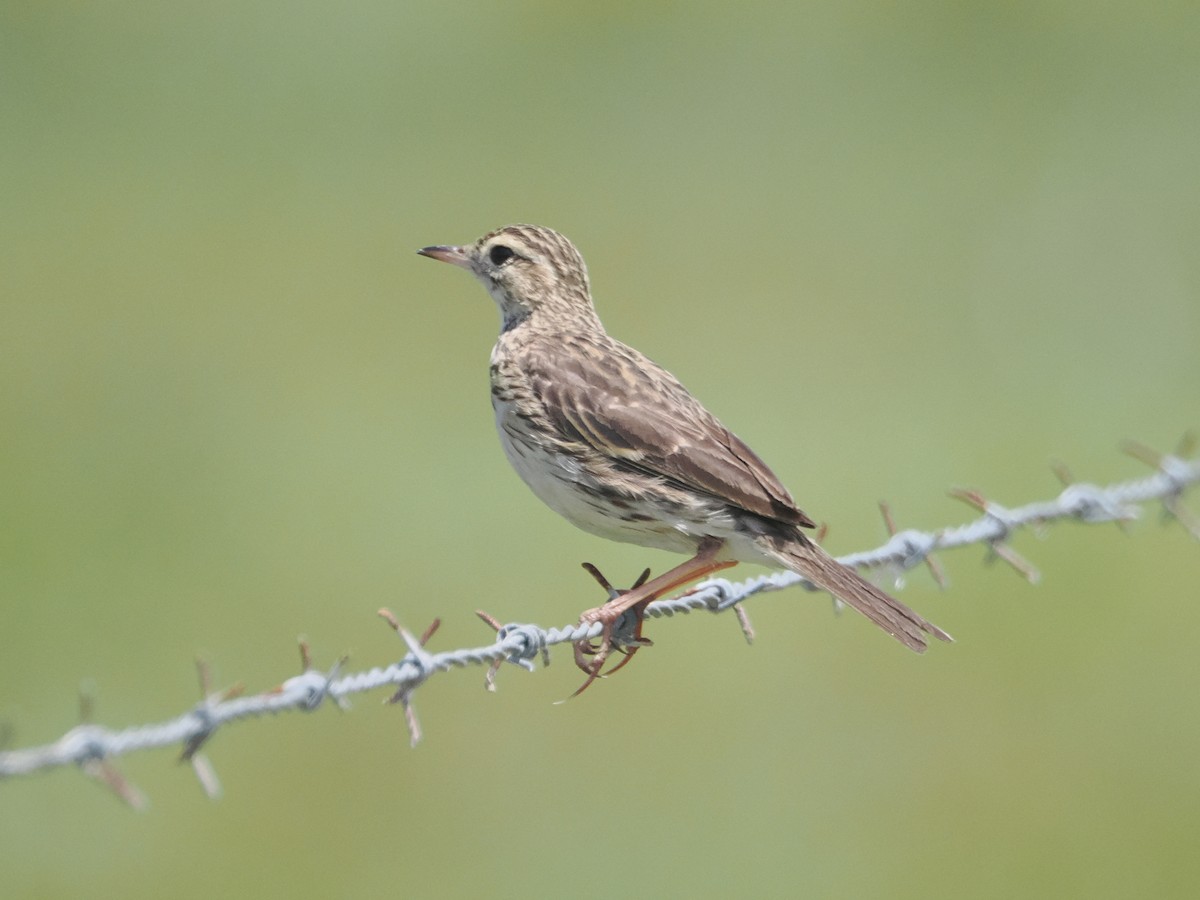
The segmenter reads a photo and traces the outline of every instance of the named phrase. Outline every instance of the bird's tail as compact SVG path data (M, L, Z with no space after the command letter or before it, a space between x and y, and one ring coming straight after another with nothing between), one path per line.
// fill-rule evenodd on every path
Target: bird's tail
M797 535L801 540L772 541L768 552L785 566L858 611L909 648L919 653L925 651L927 634L944 641L952 641L950 636L859 575L852 569L839 563L803 535Z

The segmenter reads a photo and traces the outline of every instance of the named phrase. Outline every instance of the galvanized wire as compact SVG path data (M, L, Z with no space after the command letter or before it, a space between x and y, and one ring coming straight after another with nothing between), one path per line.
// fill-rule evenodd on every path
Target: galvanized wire
M385 687L393 690L391 701L403 705L413 745L421 739L420 727L411 703L414 692L431 677L460 667L487 666L486 686L492 690L497 670L507 662L533 671L538 658L549 664L549 647L597 638L602 625L550 627L518 623L501 624L481 614L496 629L495 640L483 646L431 652L424 646L437 624L419 638L400 626L389 612L381 611L406 644L407 654L389 665L343 675L343 659L325 672L314 669L302 644L303 671L269 691L249 696L213 693L205 685L204 698L195 707L165 722L114 729L87 723L78 725L50 744L0 752L0 779L73 764L110 787L131 806L142 807L146 799L112 765L113 758L136 751L173 745L182 747L184 759L191 761L207 792L219 793L217 777L199 750L224 724L285 712L318 710L328 701L343 707L348 696ZM1200 540L1200 523L1180 502L1185 492L1200 480L1200 459L1156 453L1137 443L1124 447L1132 455L1155 466L1157 472L1143 478L1102 486L1069 482L1056 498L1007 509L973 491L952 492L982 513L971 522L934 531L892 529L890 512L883 510L893 536L880 547L839 557L845 565L891 572L896 578L921 563L930 565L936 579L942 580L934 553L979 543L1031 580L1037 580L1037 570L1010 547L1009 538L1019 530L1068 519L1087 524L1130 521L1139 515L1141 504L1159 500L1165 512ZM813 588L792 572L780 572L740 581L709 579L681 596L654 602L645 612L651 618L703 610L719 613L734 608L748 638L753 636L741 604L758 594L798 585Z

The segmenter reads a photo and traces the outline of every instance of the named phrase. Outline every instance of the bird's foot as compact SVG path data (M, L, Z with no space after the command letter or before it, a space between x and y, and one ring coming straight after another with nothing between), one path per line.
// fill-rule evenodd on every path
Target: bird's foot
M653 642L642 636L645 608L656 597L648 596L630 605L619 602L629 594L643 587L649 578L651 569L646 568L628 590L615 589L605 576L592 564L583 562L583 566L607 592L610 601L604 605L584 612L580 619L580 625L590 625L600 621L604 627L598 642L586 639L574 643L575 664L589 677L570 697L579 695L597 679L614 673L626 665L641 646L652 646ZM614 649L625 657L607 672L600 671Z
M609 594L609 601L602 606L584 612L579 621L583 627L602 622L603 627L598 644L586 639L574 643L575 664L588 676L585 682L571 697L579 695L600 676L604 663L614 649L626 657L606 674L612 674L628 663L636 651L651 643L641 634L645 611L649 604L679 587L735 564L732 560L716 561L723 542L714 538L707 538L701 544L695 557L661 575L649 580L649 569L645 571L630 589L621 591L614 588L592 564L583 565Z

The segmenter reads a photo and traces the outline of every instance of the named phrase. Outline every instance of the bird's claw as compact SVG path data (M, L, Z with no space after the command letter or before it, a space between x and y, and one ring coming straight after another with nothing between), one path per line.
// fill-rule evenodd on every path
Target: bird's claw
M604 626L598 641L584 639L574 643L574 657L577 667L587 675L586 680L570 697L578 696L596 680L613 674L627 664L640 647L652 646L653 642L641 635L645 608L653 598L647 599L613 615L607 604L584 612L580 618L580 625L589 625L600 621ZM594 564L582 563L584 567L608 594L610 603L631 591L639 588L650 578L650 568L645 569L628 590L615 589ZM614 649L625 657L606 672L602 672L604 664Z
M571 696L577 696L599 677L605 660L615 648L627 657L605 674L611 674L626 665L637 649L651 643L641 635L646 607L653 601L675 589L712 573L736 564L734 560L717 558L725 542L709 537L701 541L695 557L652 579L649 570L645 570L629 590L616 590L592 564L583 565L605 590L610 599L602 606L585 612L580 619L580 626L602 623L599 645L586 638L574 644L576 665L588 675L584 684Z

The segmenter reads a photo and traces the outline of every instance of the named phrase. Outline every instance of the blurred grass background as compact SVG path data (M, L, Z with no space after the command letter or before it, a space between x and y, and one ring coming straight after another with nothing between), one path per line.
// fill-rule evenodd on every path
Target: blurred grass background
M1087 481L1140 475L1114 448L1128 436L1168 449L1200 413L1200 14L1193 3L1084 3L491 4L467 3L4 3L0 9L0 710L21 745L51 740L72 725L78 684L94 684L100 721L114 726L167 718L196 700L193 654L210 659L219 683L267 688L296 669L295 635L307 634L322 665L346 651L363 668L402 652L373 611L386 604L414 630L442 615L438 647L486 641L470 611L481 605L502 619L561 624L600 599L577 565L590 559L618 581L673 557L593 540L545 511L508 469L493 434L485 371L498 316L477 283L412 255L423 244L464 242L512 220L554 225L582 246L608 328L669 367L771 463L841 553L882 540L874 502L888 497L904 525L935 527L968 517L943 489L967 484L1011 505L1055 493L1046 462L1060 457ZM209 749L227 793L213 804L166 752L119 762L154 804L138 816L69 770L0 785L0 876L5 897L514 895L996 897L1195 896L1200 883L1200 709L1196 708L1199 553L1193 540L1150 515L1132 529L1064 527L1017 544L1045 573L1036 589L971 549L944 557L953 581L945 594L914 572L903 598L958 637L920 659L810 594L776 595L751 606L761 639L748 650L729 621L700 617L650 628L657 646L578 702L552 707L580 681L566 653L536 678L509 668L490 697L478 671L438 678L417 697L427 741L410 753L400 713L364 698L350 715L294 716L227 729Z

